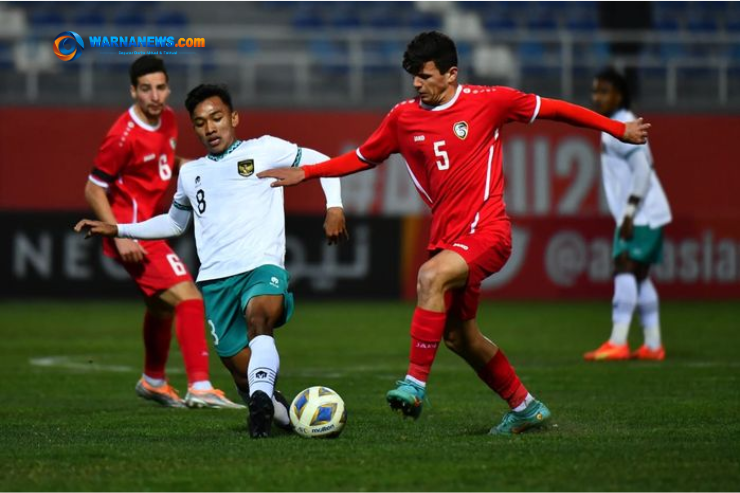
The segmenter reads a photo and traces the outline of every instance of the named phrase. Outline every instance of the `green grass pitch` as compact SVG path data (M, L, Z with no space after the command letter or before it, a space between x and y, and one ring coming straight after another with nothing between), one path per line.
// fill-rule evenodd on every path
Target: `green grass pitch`
M463 362L442 348L430 381L430 404L418 422L402 419L388 409L383 396L405 372L412 305L397 303L311 303L299 300L293 321L276 335L282 361L280 387L290 398L305 387L319 384L332 387L344 397L348 410L348 425L337 440L309 440L282 434L268 440L250 440L245 431L245 411L164 409L136 398L133 391L142 360L140 333L143 303L0 303L0 490L309 490L475 491L506 490L736 490L740 484L740 361L740 304L736 303L663 303L662 325L669 358L663 363L642 362L587 364L580 355L603 341L609 331L610 303L483 303L479 319L485 333L504 349L528 388L551 407L554 425L547 431L512 437L486 435L507 409ZM170 363L172 383L183 392L186 386L179 352L174 343ZM213 355L211 367L214 382L237 398L226 372ZM640 342L639 328L632 326L632 346Z

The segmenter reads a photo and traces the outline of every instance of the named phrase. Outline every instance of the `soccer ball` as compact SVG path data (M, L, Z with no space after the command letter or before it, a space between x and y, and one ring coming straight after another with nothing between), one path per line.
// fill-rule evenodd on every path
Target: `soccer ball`
M343 399L335 391L327 387L315 386L304 390L295 397L290 407L290 420L296 433L306 438L317 437L333 438L338 436L344 428L347 416Z

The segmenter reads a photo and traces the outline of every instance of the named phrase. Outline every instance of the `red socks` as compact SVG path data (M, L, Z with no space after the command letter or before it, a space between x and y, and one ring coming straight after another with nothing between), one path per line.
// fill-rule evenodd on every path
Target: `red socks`
M171 330L172 322L172 318L161 319L154 316L147 311L145 315L143 327L143 335L145 351L145 356L144 373L148 376L155 379L165 379L165 366L168 358L172 334Z
M427 382L431 367L434 361L439 344L444 332L446 320L446 313L434 312L417 307L414 312L411 324L411 346L410 351L408 375L422 382Z
M508 402L509 406L513 409L523 403L528 393L503 352L499 349L483 369L478 372L478 376L493 390L501 397Z
M209 363L204 324L205 314L203 301L199 299L185 300L175 307L176 321L176 331L182 354L189 384L199 381L209 380Z

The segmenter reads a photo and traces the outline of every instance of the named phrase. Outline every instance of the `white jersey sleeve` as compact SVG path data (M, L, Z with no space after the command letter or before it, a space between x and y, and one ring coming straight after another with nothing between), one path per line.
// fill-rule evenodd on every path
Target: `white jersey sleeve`
M178 236L184 233L190 221L192 214L192 209L189 205L189 201L182 190L180 179L178 179L178 188L172 205L168 213L159 215L139 223L123 224L118 224L118 237L149 240L168 238Z
M297 145L288 141L275 137L269 135L265 135L256 140L256 144L260 146L263 151L269 158L269 164L270 168L281 168L298 166L301 161L302 151Z
M629 198L632 194L641 198L634 220L635 225L647 225L653 228L660 227L670 222L672 218L668 202L654 168L654 163L649 144L635 145L622 142L608 134L602 132L602 176L605 194L610 211L616 222L621 225ZM632 112L622 109L612 116L613 119L624 122L635 120L636 116Z
M326 200L326 209L334 207L343 207L341 196L341 186L339 178L321 178L320 181ZM299 166L308 166L326 161L331 158L319 152L309 148L302 148L302 154Z

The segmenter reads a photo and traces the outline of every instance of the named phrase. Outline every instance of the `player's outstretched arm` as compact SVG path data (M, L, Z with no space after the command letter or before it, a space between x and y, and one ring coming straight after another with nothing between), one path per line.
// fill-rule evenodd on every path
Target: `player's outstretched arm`
M641 118L634 121L625 123L610 119L581 106L564 101L546 98L541 98L541 106L537 118L555 120L565 122L575 126L585 127L606 132L618 139L633 144L645 144L648 136L648 129L652 126Z
M354 151L318 164L305 167L289 168L277 168L264 171L257 174L258 178L276 178L275 182L271 184L272 187L289 186L293 186L298 184L307 179L327 177L340 177L373 168L374 165L361 160Z
M95 235L149 240L170 238L181 235L186 229L192 214L190 210L174 203L168 214L161 214L141 223L119 224L113 224L85 219L77 223L74 229L78 232L86 231L85 239Z
M85 231L85 239L88 239L94 236L116 237L118 233L118 229L117 225L95 220L83 219L77 223L74 228L75 232L80 233Z

